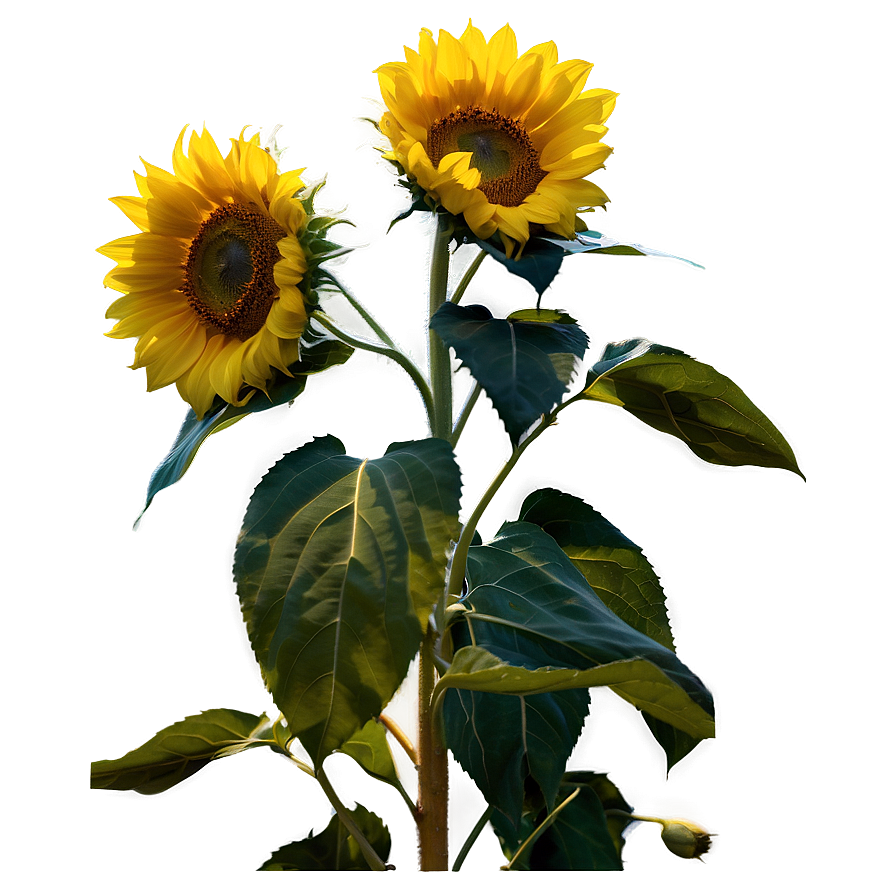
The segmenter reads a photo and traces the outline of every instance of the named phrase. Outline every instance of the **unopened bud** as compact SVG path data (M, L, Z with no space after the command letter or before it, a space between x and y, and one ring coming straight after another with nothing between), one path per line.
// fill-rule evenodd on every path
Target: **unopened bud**
M699 826L689 821L682 819L668 819L662 821L662 839L668 849L677 856L684 858L699 858L710 850L711 844L711 835Z

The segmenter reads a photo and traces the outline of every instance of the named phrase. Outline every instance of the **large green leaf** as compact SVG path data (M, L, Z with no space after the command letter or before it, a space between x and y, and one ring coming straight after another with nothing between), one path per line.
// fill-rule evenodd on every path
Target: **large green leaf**
M675 648L660 580L639 547L590 506L580 499L554 489L545 488L530 494L521 505L520 519L537 525L553 538L570 559L605 605L628 624L670 650Z
M606 607L555 541L540 528L527 522L505 523L493 543L469 549L467 572L469 590L463 602L467 609L463 621L469 628L474 643L513 665L583 670L623 660L642 660L656 669L656 673L622 683L612 685L612 689L639 708L647 708L653 716L696 736L713 736L713 699L701 681L668 649L628 625Z
M449 543L459 535L460 473L448 443L439 439L393 444L382 459L364 460L346 456L338 438L320 437L284 457L266 474L251 498L237 545L234 572L249 637L272 696L316 765L344 744L371 719L377 717L400 684L420 644L428 616L444 585Z
M143 794L155 794L167 790L199 771L211 761L255 747L266 746L280 753L286 753L266 714L254 715L229 709L212 709L187 718L162 730L141 746L117 759L97 761L91 764L91 789L134 790Z
M640 339L608 344L600 361L592 367L581 397L617 405L652 427L682 440L693 453L707 462L725 465L753 465L787 469L802 476L792 450L782 435L736 384L711 367L695 360L679 350Z
M391 750L389 746L384 727L377 719L371 719L366 725L343 743L340 751L350 756L371 776L390 784L404 794L404 789L398 776Z
M289 844L278 849L258 870L263 871L367 871L371 870L356 841L342 824L338 817L334 815L325 829L319 834ZM362 834L385 863L388 858L391 847L391 837L382 820L362 806L358 805L349 813Z
M278 375L266 394L257 391L244 406L238 407L226 403L219 399L202 419L198 419L192 410L188 411L177 437L170 451L152 474L148 488L146 502L141 517L159 491L177 482L186 472L204 441L210 436L227 428L250 414L261 412L294 400L303 392L309 376L347 361L355 349L329 336L309 334L303 347L301 359L289 367L291 376Z
M568 315L555 311L528 309L510 315L506 320L494 318L484 305L460 306L445 302L432 318L430 325L480 384L493 403L513 443L517 444L525 431L543 415L551 411L560 401L571 378L576 361L583 357L588 344L587 336Z

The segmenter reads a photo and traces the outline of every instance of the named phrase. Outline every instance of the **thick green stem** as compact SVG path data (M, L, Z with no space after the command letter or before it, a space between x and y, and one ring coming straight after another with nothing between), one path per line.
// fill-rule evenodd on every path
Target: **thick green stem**
M318 310L313 313L312 317L342 341L351 346L363 350L383 355L398 363L410 376L417 388L425 405L430 427L434 427L435 411L432 392L423 374L412 361L397 348L370 342L348 333L343 330L325 314Z
M429 329L429 354L430 378L435 408L435 419L431 434L438 438L450 440L453 421L452 374L448 349L434 330ZM433 316L446 300L449 268L449 256L448 247L452 232L452 225L449 216L441 215L437 217L437 227L434 242L430 274L430 286L429 319Z
M339 798L325 774L321 766L316 772L315 776L343 825L358 844L371 870L378 871L387 870L385 864L358 828L348 811Z
M433 656L435 647L436 633L431 629L424 641L420 656L419 680L418 779L418 801L417 816L420 871L448 871L448 763L447 750L440 733L440 726L436 725L431 699L436 679L436 672Z

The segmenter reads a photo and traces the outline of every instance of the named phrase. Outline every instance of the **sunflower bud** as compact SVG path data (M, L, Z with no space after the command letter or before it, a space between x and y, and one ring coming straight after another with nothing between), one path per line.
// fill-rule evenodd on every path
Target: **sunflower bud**
M668 849L677 856L684 858L699 858L710 850L711 844L711 835L700 827L692 822L682 819L670 819L662 821L662 839Z

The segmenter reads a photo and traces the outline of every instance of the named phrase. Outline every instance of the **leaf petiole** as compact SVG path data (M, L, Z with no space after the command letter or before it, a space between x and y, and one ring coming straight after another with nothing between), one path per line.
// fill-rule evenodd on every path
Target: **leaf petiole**
M375 871L387 871L385 864L361 832L348 811L339 798L321 767L314 774L344 827L356 841L371 869Z
M511 870L513 865L523 853L527 846L545 830L554 821L556 817L579 793L581 788L577 787L569 796L551 812L520 846L508 864L501 867L501 870Z

